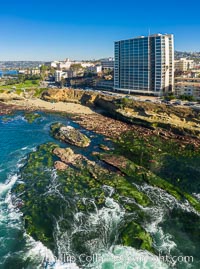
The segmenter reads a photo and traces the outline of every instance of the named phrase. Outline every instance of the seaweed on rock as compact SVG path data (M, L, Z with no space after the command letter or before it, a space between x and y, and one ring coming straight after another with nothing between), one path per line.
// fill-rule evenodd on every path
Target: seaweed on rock
M62 217L62 221L59 224L62 230L67 230L71 235L72 233L76 212L82 212L86 218L88 214L95 212L106 206L105 202L108 195L104 187L105 185L115 189L111 197L118 203L124 196L128 200L135 201L138 214L143 218L143 214L137 205L146 206L151 204L149 198L121 175L110 171L98 165L93 161L89 160L83 156L78 158L74 161L64 170L59 170L55 171L54 164L60 158L53 153L59 146L53 143L48 143L38 147L37 151L31 153L26 164L21 170L21 176L25 183L19 183L15 188L14 192L19 195L23 202L22 210L27 232L37 240L41 240L48 247L55 251L55 222ZM134 211L134 207L125 203L124 206L127 212ZM87 237L81 237L83 241L92 236L99 237L97 230L94 235L87 235ZM72 248L76 248L77 240L72 241ZM145 233L141 233L138 237L142 236L141 239L142 241ZM146 249L150 249L148 244Z
M27 123L32 123L37 119L41 117L41 115L35 112L28 112L24 114L25 119L29 122Z

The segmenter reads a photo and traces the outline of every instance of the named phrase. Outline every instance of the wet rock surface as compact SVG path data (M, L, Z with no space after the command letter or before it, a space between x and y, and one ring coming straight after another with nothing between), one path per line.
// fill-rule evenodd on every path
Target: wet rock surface
M10 114L18 110L24 110L23 108L18 106L12 105L10 105L3 103L0 102L0 115L5 115Z
M70 148L56 148L53 150L53 154L54 154L61 159L61 161L65 163L66 164L73 164L76 160L81 158L81 155L79 154L75 154L73 150Z
M62 171L66 170L68 167L69 166L65 163L60 161L56 161L54 164L55 169Z
M159 136L166 140L172 140L181 142L183 144L192 144L196 148L200 147L200 139L188 135L182 136L184 135L175 134L172 132L161 128L153 129L146 128L141 126L123 122L100 114L95 114L91 115L82 115L76 116L72 115L71 118L81 126L87 129L106 136L108 138L119 138L121 134L128 131L132 131L143 137L149 137L154 135Z
M30 123L32 123L36 120L41 117L41 115L37 113L31 112L33 113L28 112L24 114L25 119Z
M90 139L85 135L78 130L71 126L63 126L65 125L58 123L54 123L56 124L51 125L51 132L54 137L60 140L73 145L80 147L88 147L90 144Z

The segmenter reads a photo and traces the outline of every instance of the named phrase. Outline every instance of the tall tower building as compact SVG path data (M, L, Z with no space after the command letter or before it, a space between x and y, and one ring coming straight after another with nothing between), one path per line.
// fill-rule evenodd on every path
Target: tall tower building
M174 77L174 42L173 35L168 35L157 34L146 37L142 36L131 39L119 41L115 42L115 61L114 88L115 90L150 94L161 95L167 92L173 91Z

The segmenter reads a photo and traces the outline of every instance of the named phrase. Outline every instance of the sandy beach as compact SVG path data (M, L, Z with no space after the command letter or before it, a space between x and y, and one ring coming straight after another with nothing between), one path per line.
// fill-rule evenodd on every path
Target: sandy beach
M32 99L14 100L6 101L5 104L9 105L13 105L17 106L22 107L27 110L36 110L34 109L43 110L56 111L61 112L77 114L92 114L96 113L93 111L88 107L79 104L71 103L67 103L61 102L51 103L40 99L38 98L34 98L36 99Z

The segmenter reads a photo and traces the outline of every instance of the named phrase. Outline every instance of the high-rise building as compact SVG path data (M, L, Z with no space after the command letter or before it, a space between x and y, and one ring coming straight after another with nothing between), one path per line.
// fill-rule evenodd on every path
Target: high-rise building
M166 92L173 91L174 77L174 44L173 35L168 35L157 34L146 37L142 36L126 40L123 40L115 42L115 61L114 88L115 90L133 92L161 95Z

